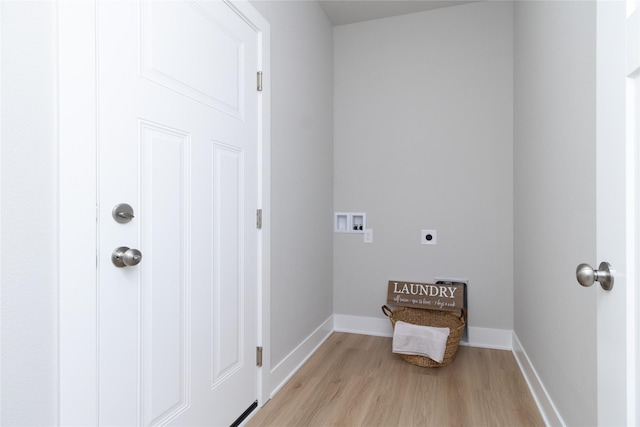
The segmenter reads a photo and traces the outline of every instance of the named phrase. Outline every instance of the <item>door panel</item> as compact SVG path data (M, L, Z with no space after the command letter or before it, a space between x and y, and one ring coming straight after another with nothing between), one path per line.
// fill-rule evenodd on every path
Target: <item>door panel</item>
M213 196L214 222L213 226L214 270L212 311L215 317L213 323L213 382L214 387L226 377L242 366L245 352L242 336L242 313L245 309L244 302L244 286L243 273L244 269L242 228L245 221L242 207L243 187L242 178L244 174L243 152L233 147L215 143L213 149L214 192ZM238 286L226 286L236 282Z
M238 19L227 6L213 5L204 5L193 2L174 4L170 2L146 2L142 5L141 46L141 75L163 86L241 119L243 82L242 76L244 43L227 23ZM203 40L207 41L206 50L195 50L188 47L201 44Z
M140 187L141 202L140 207L141 247L154 249L146 251L140 269L142 276L141 280L140 311L142 319L140 332L141 342L142 395L145 399L144 404L143 425L155 424L184 410L189 404L188 395L190 380L187 362L190 358L190 349L188 344L190 311L189 297L191 284L188 277L189 253L189 225L190 211L188 201L188 165L190 138L188 133L141 120L140 125L141 180Z
M99 194L99 307L100 423L111 425L229 425L257 399L257 369L254 356L257 340L258 232L254 224L258 198L257 184L258 104L255 83L259 48L255 31L224 2L173 1L169 2L98 2ZM111 263L111 251L120 245L140 249L143 258L139 265L119 268ZM111 208L122 201L133 205L135 218L123 225L111 219Z

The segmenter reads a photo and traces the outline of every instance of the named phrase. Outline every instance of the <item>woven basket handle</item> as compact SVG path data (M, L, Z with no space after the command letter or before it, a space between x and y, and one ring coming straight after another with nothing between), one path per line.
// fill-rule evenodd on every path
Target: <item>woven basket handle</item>
M384 315L388 317L391 317L392 313L392 311L387 305L383 305L381 308Z
M393 313L391 309L386 305L384 305L381 307L383 314L387 317L391 317L392 313ZM465 319L466 317L467 310L464 308L462 308L460 312L460 314L459 318L461 319Z

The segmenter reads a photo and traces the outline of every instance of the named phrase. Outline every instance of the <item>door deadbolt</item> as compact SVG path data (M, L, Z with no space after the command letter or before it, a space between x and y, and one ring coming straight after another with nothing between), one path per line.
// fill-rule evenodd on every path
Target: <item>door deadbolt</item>
M119 223L127 223L131 221L134 217L134 212L132 207L129 204L123 203L115 205L112 211L112 216L115 221Z
M119 247L114 250L111 257L113 264L117 267L135 266L140 263L142 258L142 254L139 250L135 249L131 249L127 247L123 246L124 247Z

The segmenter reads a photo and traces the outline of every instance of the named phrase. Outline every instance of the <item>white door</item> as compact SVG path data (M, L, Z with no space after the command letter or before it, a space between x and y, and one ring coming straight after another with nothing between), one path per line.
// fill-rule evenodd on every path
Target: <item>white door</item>
M605 426L638 425L637 362L637 328L638 247L638 205L640 186L638 182L638 128L640 120L638 105L640 28L638 21L637 0L631 0L626 5L624 1L599 1L597 5L597 218L597 262L606 261L613 267L614 279L613 288L608 292L597 286L598 300L597 304L598 316L597 346L598 350L598 425ZM632 9L636 13L629 19Z
M229 425L257 400L257 377L256 356L257 335L258 231L256 227L257 192L258 96L256 85L258 45L256 32L226 3L219 1L98 1L98 186L99 190L98 269L99 424L104 425ZM119 247L138 249L142 255L140 264L117 267L112 261L112 252ZM122 202L133 207L133 218L124 224L115 220L112 209Z

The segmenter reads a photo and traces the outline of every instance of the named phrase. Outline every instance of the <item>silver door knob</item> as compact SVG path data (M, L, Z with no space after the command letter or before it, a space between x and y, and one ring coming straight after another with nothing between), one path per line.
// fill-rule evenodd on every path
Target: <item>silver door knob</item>
M113 264L117 267L135 266L140 263L142 258L142 254L139 250L135 249L131 249L123 246L124 247L119 247L114 250L111 257Z
M589 265L584 263L579 265L576 270L576 277L579 284L585 287L589 287L596 281L598 281L603 289L608 291L612 289L614 282L614 278L611 272L611 265L606 262L602 262L599 266L599 270L595 270Z

